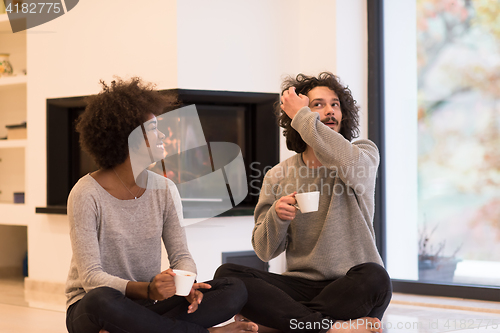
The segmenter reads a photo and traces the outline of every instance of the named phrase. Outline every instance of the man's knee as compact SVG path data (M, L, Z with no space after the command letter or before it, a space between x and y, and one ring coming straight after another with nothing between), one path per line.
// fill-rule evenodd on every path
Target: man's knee
M371 262L365 263L352 267L351 271L355 271L357 276L358 276L362 279L361 283L365 285L368 289L372 289L377 291L388 292L392 292L392 286L390 278L387 272L384 267L376 263Z
M222 265L215 271L214 278L231 277L236 277L240 276L244 274L245 266L230 263L226 263Z
M225 288L227 288L231 299L226 303L232 309L227 309L237 314L243 307L246 303L248 298L248 293L245 285L240 279L232 277L224 277L219 279L224 282Z

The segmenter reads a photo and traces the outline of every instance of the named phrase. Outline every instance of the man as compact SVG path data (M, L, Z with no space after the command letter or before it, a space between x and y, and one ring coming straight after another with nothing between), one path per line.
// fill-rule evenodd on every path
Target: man
M255 211L255 225L252 237L252 243L256 253L263 261L268 261L285 251L288 269L281 275L232 264L225 264L218 269L216 277L231 276L240 278L246 285L249 295L248 300L237 319L247 319L259 324L259 332L329 332L340 331L381 332L381 318L391 299L392 291L390 280L376 248L373 228L375 180L379 159L378 148L369 140L350 141L358 135L358 107L348 88L343 86L333 74L325 72L315 78L301 74L284 82L278 121L284 129L288 148L298 153L274 167L266 174ZM319 209L315 212L301 213L295 206L297 192L320 191Z

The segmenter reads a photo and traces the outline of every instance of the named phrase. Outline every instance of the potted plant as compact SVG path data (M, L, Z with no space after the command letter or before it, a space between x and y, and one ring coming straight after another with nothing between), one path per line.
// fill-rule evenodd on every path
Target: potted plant
M460 250L461 246L456 249L451 256L444 256L443 251L446 244L446 240L442 240L436 245L431 242L432 236L437 228L437 224L429 233L425 224L419 234L419 253L418 257L419 279L420 280L443 282L452 282L457 264L461 260L456 258L456 254Z

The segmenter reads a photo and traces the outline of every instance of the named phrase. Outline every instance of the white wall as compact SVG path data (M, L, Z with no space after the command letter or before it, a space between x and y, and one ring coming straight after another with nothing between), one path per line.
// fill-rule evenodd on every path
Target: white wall
M368 87L367 83L368 71L368 57L367 14L366 1L362 0L337 0L337 7L335 24L337 52L336 73L340 78L344 85L347 85L351 90L354 98L357 102L360 108L360 138L368 139Z
M287 0L271 1L265 0L239 1L217 0L208 2L201 0L184 0L177 3L178 41L178 62L179 84L180 88L269 92L279 92L282 78L287 75L295 75L299 73L316 74L323 70L335 71L335 27L330 19L322 19L320 14L330 17L335 16L335 1L327 0Z
M296 72L299 68L299 48L292 52L294 44L299 44L297 36L298 26L290 23L298 21L299 15L298 1L273 1L260 0L252 1L237 1L217 0L208 2L201 0L178 1L178 58L179 84L180 88L199 89L274 92L279 90L280 77L283 73Z
M28 31L28 106L27 201L26 205L34 212L35 207L46 205L46 159L45 104L47 98L88 95L100 91L98 80L103 79L109 82L114 75L125 77L136 75L157 83L159 89L174 88L268 92L278 92L282 76L300 73L315 74L324 70L335 72L338 54L351 51L336 47L336 26L331 18L336 16L335 1L319 0L313 2L304 0L251 1L241 2L226 0L207 1L197 0L149 0L147 6L126 6L119 0L87 0L80 3L64 16ZM30 261L30 279L64 283L71 255L67 217L34 213L28 229ZM208 223L186 227L190 248L199 267L200 279L210 277L221 258L214 252L251 250L250 241L253 217L213 218ZM363 7L350 6L350 15L359 21L365 14ZM283 260L272 264L272 271L283 271ZM362 70L349 78L359 86ZM342 54L342 65L348 64L349 55ZM364 38L360 28L352 38ZM218 248L223 242L228 250ZM363 56L355 56L357 62Z
M74 9L57 19L35 28L29 30L27 34L28 100L28 130L26 204L33 215L29 222L28 232L29 272L30 279L53 282L65 282L71 256L67 216L34 214L35 206L46 206L46 98L53 98L94 94L100 91L99 80L103 79L109 83L115 75L126 77L138 75L149 81L157 83L160 89L177 87L176 46L176 1L150 0L147 5L126 6L119 0L105 1L90 0L79 2Z

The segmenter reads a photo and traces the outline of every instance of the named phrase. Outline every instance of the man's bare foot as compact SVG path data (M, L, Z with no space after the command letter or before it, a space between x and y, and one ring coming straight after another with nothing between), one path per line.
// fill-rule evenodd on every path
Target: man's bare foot
M328 333L334 333L346 332L344 333L357 332L371 333L375 332L378 333L382 333L382 326L381 322L378 318L365 317L346 321L341 321L339 320L334 323Z
M258 332L258 327L256 323L245 321L236 321L234 322L229 324L221 327L217 327L209 328L208 331L214 333L230 333L251 332Z
M267 327L260 324L256 324L258 325L258 332L261 333L281 333L281 331L276 329ZM238 314L234 316L234 320L236 321L251 322L248 318L245 317L240 314Z

